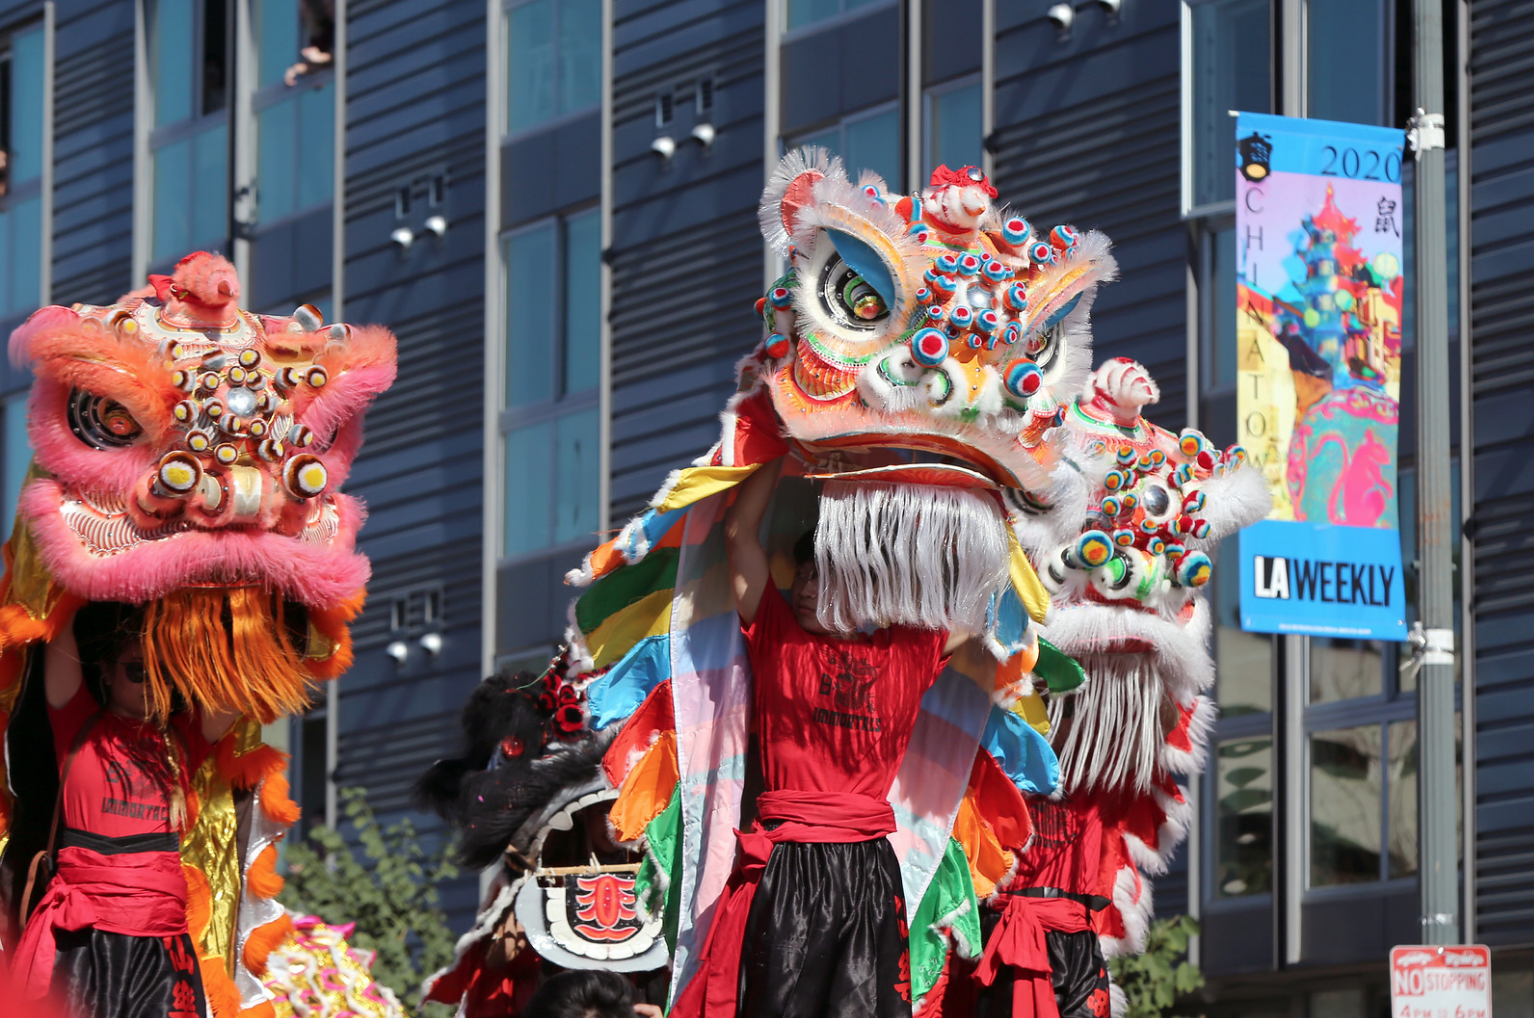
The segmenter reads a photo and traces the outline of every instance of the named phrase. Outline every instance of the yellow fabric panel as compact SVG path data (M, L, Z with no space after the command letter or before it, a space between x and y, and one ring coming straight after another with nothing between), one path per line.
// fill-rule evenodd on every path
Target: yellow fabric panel
M209 757L193 777L192 788L200 803L196 822L182 839L181 854L183 864L195 867L205 875L209 887L211 916L206 934L197 947L200 957L219 956L232 975L236 956L235 933L242 883L238 854L238 822L231 788L226 778L217 772L217 753ZM260 727L253 721L242 718L225 738L236 740L236 747L253 740L259 741Z
M664 731L625 779L610 812L612 822L620 841L633 841L642 835L649 824L667 808L679 778L675 731Z
M1012 583L1020 597L1030 617L1036 622L1043 623L1050 605L1049 594L1038 577L1010 526L1007 529L1011 550L1010 573Z
M968 864L976 896L982 900L994 893L996 886L1010 874L1015 864L1014 856L1003 848L992 830L973 803L970 790L961 801L952 834L962 847Z
M1030 726L1043 735L1048 736L1050 732L1050 725L1047 714L1047 709L1041 696L1036 694L1019 698L1012 706L1011 710L1023 718Z
M585 639L598 669L618 660L639 641L649 636L663 634L669 631L673 593L672 587L655 591L608 617Z
M684 468L680 471L674 484L669 487L662 502L655 507L658 511L667 512L685 507L707 497L735 486L759 468L761 464L751 464L744 466L708 466Z

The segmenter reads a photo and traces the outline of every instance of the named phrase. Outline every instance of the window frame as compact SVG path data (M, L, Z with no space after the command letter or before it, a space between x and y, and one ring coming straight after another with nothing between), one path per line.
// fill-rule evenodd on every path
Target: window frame
M1194 8L1218 4L1222 0L1180 0L1180 213L1183 220L1200 220L1213 217L1233 216L1235 208L1234 198L1198 204L1195 200L1196 93L1194 19ZM1275 105L1271 92L1275 60L1270 50L1269 63L1270 89L1270 109ZM1274 5L1282 0L1268 0L1270 16ZM1275 44L1270 37L1270 47Z
M972 86L978 88L979 116L983 126L984 112L984 83L981 73L972 73L949 79L926 87L921 93L922 113L921 148L922 178L928 177L937 165L934 149L934 131L935 119L933 112L935 100L943 96ZM986 150L983 137L979 147L979 160L971 165L979 165L984 162Z
M499 31L502 72L499 134L503 143L517 140L558 127L590 115L602 108L601 87L594 102L559 114L561 55L559 48L560 19L563 6L560 0L551 0L551 36L552 54L551 63L553 107L555 111L552 115L515 131L511 129L512 105L510 93L511 81L511 14L515 9L529 5L539 0L502 0Z
M561 392L569 353L566 306L569 281L566 269L568 222L581 216L601 217L600 203L587 203L501 231L497 239L500 285L501 327L495 341L501 345L499 377L491 381L498 391L496 420L499 449L496 468L500 491L500 507L494 540L496 566L500 568L595 544L593 536L561 541L550 543L509 555L506 551L506 458L508 437L518 429L542 422L551 423L550 443L557 442L557 422L566 417L596 409L599 421L603 406L601 382L573 393ZM509 300L510 274L509 246L514 238L530 234L553 225L554 249L551 259L556 277L551 295L554 354L549 363L550 398L515 407L507 406L507 366L510 362L507 331L512 311ZM555 505L556 487L551 473L547 486L551 519ZM593 507L601 520L600 504Z

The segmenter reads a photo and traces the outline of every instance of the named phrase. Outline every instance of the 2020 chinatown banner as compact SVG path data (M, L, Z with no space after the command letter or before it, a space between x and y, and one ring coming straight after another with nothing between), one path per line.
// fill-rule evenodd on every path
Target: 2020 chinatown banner
M1401 170L1403 133L1398 129L1243 113L1237 116L1236 210L1238 439L1264 473L1275 504L1271 517L1241 531L1241 623L1247 631L1404 640L1406 614L1398 519L1397 460L1403 291Z

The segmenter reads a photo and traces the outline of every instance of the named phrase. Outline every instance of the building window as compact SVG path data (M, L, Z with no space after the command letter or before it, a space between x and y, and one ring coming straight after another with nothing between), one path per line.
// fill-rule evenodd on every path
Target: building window
M1191 42L1187 82L1191 95L1188 124L1191 164L1184 170L1190 177L1189 203L1194 208L1234 199L1234 168L1232 155L1235 133L1231 110L1262 113L1271 112L1271 15L1268 0L1215 0L1195 4L1190 0Z
M153 92L154 126L150 138L153 166L153 201L151 262L174 260L197 248L221 249L226 245L229 222L229 180L227 114L228 47L225 0L145 0L149 30L150 80Z
M791 150L803 146L821 146L842 158L850 177L855 180L862 170L871 170L878 173L892 190L899 191L903 177L898 104L891 104L845 117L836 123L796 137L786 142L786 148Z
M1217 664L1215 693L1220 713L1213 739L1213 803L1208 815L1212 828L1212 854L1209 894L1215 899L1233 899L1272 893L1274 759L1272 729L1272 643L1269 638L1240 630L1237 538L1233 536L1221 542L1210 597L1214 618L1214 654Z
M602 0L529 0L507 6L505 25L507 84L507 134L518 134L548 121L597 106L601 101L602 47Z
M42 300L40 268L42 196L44 70L44 28L37 26L13 33L0 49L0 318L15 316L35 309Z
M302 83L295 87L279 84L280 92L269 95L258 94L255 105L257 148L257 217L264 225L332 202L334 179L334 84L328 80Z
M1413 875L1416 871L1416 721L1408 719L1382 725L1372 724L1314 732L1309 735L1310 887L1319 887L1375 881Z
M548 548L594 540L600 516L600 411L598 387L600 375L600 216L596 208L573 215L543 222L509 235L504 242L507 317L502 428L504 450L503 557L522 557Z
M785 7L785 26L787 30L793 30L863 8L887 2L887 0L787 0Z
M328 66L332 61L334 22L331 0L252 0L252 20L258 43L258 89L281 81L292 85L301 76Z
M1229 719L1244 715L1267 714L1272 711L1272 641L1267 635L1248 633L1241 628L1240 615L1238 537L1233 535L1221 542L1215 571L1211 600L1214 613L1214 646L1216 662L1216 696L1222 718Z
M1305 20L1306 40L1306 115L1310 118L1380 125L1385 123L1390 77L1386 57L1392 42L1384 0L1354 0L1345 4L1328 0L1307 0Z
M924 98L924 177L940 164L956 169L968 165L980 165L983 157L982 101L981 86L979 80L962 80L929 89Z
M333 23L320 0L256 0L254 21L257 36L258 80L252 104L256 122L257 152L257 217L261 223L270 223L329 203L333 197L334 147L334 86L332 77L322 70L331 62Z
M32 452L27 431L28 391L23 391L13 395L5 402L0 426L3 432L3 461L0 465L0 497L4 500L0 510L0 540L8 540L11 534L20 493L32 459Z
M1217 898L1238 897L1270 893L1272 889L1273 773L1273 738L1265 736L1219 741L1215 747L1215 801L1214 805L1215 849L1213 892Z
M329 73L322 70L330 61L332 26L313 0L256 0L253 20L256 32L258 78L252 104L256 125L256 186L258 222L268 224L331 202L333 195L334 147L334 83Z

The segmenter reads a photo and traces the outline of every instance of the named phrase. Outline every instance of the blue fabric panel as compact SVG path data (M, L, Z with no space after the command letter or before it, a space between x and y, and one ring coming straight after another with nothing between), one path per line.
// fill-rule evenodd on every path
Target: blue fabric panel
M591 683L586 692L593 729L600 730L633 714L653 689L671 676L670 634L660 634L644 638L605 673Z
M982 744L1019 788L1026 793L1049 795L1056 789L1059 777L1059 761L1045 737L1034 729L1019 715L993 705L981 740Z

